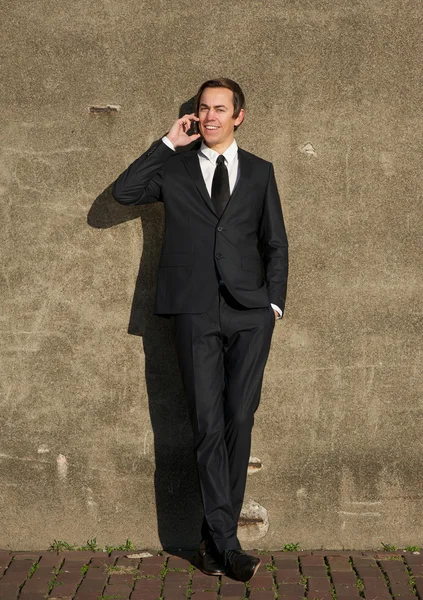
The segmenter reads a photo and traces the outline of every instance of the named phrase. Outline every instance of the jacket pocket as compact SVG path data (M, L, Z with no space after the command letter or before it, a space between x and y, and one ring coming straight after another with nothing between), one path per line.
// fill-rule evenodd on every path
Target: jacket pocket
M172 266L191 266L193 262L192 252L184 253L186 252L174 252L172 253L165 253L161 255L159 263L159 267Z

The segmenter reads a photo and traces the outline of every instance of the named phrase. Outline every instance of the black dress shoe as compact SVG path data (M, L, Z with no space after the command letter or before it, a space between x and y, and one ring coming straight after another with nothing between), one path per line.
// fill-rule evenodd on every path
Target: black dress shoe
M212 551L208 542L203 540L200 545L199 552L199 567L202 572L208 575L220 576L225 574L225 568L218 555Z
M226 570L226 574L231 577L239 580L245 582L249 581L256 573L261 563L260 559L247 554L239 549L226 550L223 554L224 558L224 563Z

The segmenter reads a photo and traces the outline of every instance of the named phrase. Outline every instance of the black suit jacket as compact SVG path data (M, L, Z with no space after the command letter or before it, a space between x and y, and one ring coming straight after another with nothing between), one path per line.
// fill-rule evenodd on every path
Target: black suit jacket
M159 139L117 178L112 187L112 196L123 205L137 205L163 201L165 209L165 231L158 272L154 313L158 315L185 313L203 313L209 309L217 292L219 278L223 281L234 298L246 308L266 307L272 302L284 310L287 287L288 263L288 245L280 201L272 164L239 148L238 152L240 175L238 182L220 219L216 215L203 178L197 154L199 145L187 152L175 152Z

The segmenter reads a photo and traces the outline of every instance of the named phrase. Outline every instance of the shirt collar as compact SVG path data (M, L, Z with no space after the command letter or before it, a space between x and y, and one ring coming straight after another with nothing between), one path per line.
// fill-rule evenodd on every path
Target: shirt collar
M219 153L212 149L207 146L203 140L200 147L199 151L208 159L215 165L217 160ZM229 164L236 156L238 151L238 146L235 138L232 143L226 150L223 155Z

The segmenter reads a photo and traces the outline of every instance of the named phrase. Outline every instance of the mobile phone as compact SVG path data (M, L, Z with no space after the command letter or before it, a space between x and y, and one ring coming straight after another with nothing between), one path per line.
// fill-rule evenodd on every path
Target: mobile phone
M199 122L194 120L191 122L191 126L188 132L189 135L193 135L198 134L200 133L198 123Z

